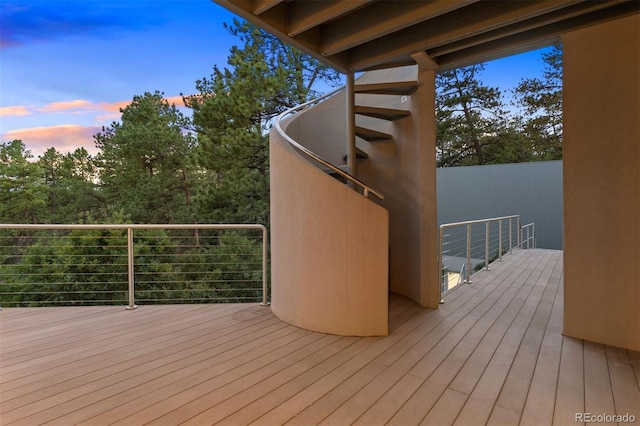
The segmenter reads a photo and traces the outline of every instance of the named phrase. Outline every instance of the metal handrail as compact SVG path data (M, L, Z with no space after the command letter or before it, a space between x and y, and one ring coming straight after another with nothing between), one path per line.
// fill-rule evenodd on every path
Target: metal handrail
M262 250L262 277L263 295L262 306L268 306L267 261L267 242L268 234L266 226L259 224L0 224L0 229L57 230L93 229L98 230L109 229L114 230L127 230L127 244L128 294L128 304L127 309L135 309L134 289L133 238L133 230L140 229L160 229L165 230L170 229L174 230L195 229L232 230L245 229L261 230L263 239Z
M530 224L523 225L520 229L521 237L520 235L521 247L526 243L526 248L536 248L535 229L535 223L528 223ZM526 230L527 236L525 240L523 235L525 228ZM530 243L531 240L531 245Z
M308 157L328 168L333 172L344 178L358 187L362 188L364 196L368 197L370 193L374 195L380 199L384 199L384 195L370 187L352 175L342 170L302 145L286 134L281 126L281 122L287 115L296 113L296 112L317 104L345 89L345 85L320 97L307 102L285 111L276 117L275 123L275 127L278 133L291 145Z
M485 224L484 260L485 270L489 270L490 256L490 222L498 222L499 226L498 231L498 259L502 260L503 244L502 222L508 219L508 246L508 250L511 254L514 247L522 248L526 241L528 249L530 247L529 240L533 240L533 246L535 249L535 224L532 223L522 226L520 215L512 215L499 217L442 224L439 231L438 270L441 275L443 268L444 247L444 231L448 228L466 226L466 276L463 281L470 284L471 266L471 226L475 224ZM512 239L512 220L517 220L517 240L514 246ZM527 238L523 241L523 230L527 228ZM440 301L442 302L443 289L441 284L440 289ZM530 236L529 229L533 228L533 236Z

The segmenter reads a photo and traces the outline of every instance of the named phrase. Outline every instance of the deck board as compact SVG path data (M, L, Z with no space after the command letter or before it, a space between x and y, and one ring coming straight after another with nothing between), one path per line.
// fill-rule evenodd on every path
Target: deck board
M0 425L77 424L96 426L111 424L197 425L206 424L235 425L376 425L575 424L575 413L585 412L640 416L640 353L562 337L562 252L536 249L516 251L491 265L491 270L474 273L471 284L463 284L451 290L438 310L424 309L400 295L390 297L390 335L385 337L343 337L311 332L283 323L267 308L249 304L142 306L132 312L120 307L5 308L0 313Z

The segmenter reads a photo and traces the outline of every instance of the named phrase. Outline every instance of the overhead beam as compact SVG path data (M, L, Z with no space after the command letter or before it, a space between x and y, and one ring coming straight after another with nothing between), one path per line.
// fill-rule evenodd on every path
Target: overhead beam
M321 25L331 20L348 13L371 2L373 0L341 0L337 1L319 1L303 2L297 1L290 4L288 10L289 19L287 32L289 36L295 36L314 27Z
M484 33L455 42L440 46L429 50L429 54L433 57L437 57L452 53L497 40L525 32L556 23L564 21L603 9L611 7L610 3L600 2L590 2L582 2L566 8L550 12L533 18L526 21L499 28L495 30Z
M317 31L313 30L305 32L296 37L290 37L287 35L286 14L286 2L280 2L273 7L263 12L260 16L256 16L253 12L253 1L249 0L216 0L214 1L235 14L272 34L291 45L327 64L339 71L345 73L351 71L347 66L346 56L335 56L331 61L319 54L319 36Z
M467 49L441 56L437 58L442 70L453 69L458 67L519 53L550 45L560 40L560 34L588 27L596 23L605 22L638 13L638 7L634 0L630 2L620 3L615 6L574 17L570 19L554 23L490 42Z
M357 13L348 15L341 19L328 23L322 27L323 40L321 48L321 53L326 56L330 56L353 47L376 39L449 12L463 7L478 0L452 0L450 1L437 1L423 2L401 1L393 2L385 1L376 3L363 9Z
M411 57L416 63L421 71L430 70L437 70L439 66L438 63L433 60L426 52L422 51L423 52L414 53Z
M259 15L265 12L283 1L284 0L254 0L253 2L253 6L252 11L254 14Z
M443 70L459 64L468 64L503 56L505 52L525 51L534 46L552 42L553 38L572 29L567 20L572 22L588 14L588 19L580 19L589 25L629 14L639 13L638 0L610 0L598 1L576 0L502 1L444 0L421 1L317 0L213 0L225 8L339 71L345 73L373 69L415 64L413 54L423 52ZM551 28L555 28L554 33L547 32Z
M389 37L383 37L349 51L351 58L350 67L354 69L366 69L385 62L387 59L405 57L412 52L425 51L440 46L530 19L539 15L578 3L578 1L571 1L559 2L554 0L537 2L496 1L474 3L458 13L442 16L395 33Z

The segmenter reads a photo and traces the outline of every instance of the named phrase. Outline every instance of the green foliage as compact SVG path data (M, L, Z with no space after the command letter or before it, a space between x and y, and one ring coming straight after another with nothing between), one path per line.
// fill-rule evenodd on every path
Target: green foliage
M200 231L150 229L133 231L135 293L136 301L146 304L161 303L247 302L255 302L262 299L262 239L253 231ZM78 229L74 230L36 231L25 237L29 242L0 255L0 306L19 306L117 304L124 305L128 303L127 231L122 229ZM0 238L0 246L14 237L3 232Z
M38 163L33 161L33 157L21 140L15 140L0 144L0 222L7 223L37 223L46 220L47 195L43 183L44 179L43 171Z
M114 122L109 128L105 128L95 136L96 146L102 151L97 157L100 167L100 179L102 191L112 209L121 210L136 223L169 223L189 221L193 218L190 199L191 187L193 138L182 131L189 123L174 105L169 105L160 92L134 96L132 103L122 110L121 124Z
M542 59L546 65L542 79L535 78L522 80L513 92L515 99L514 105L520 107L525 114L513 115L507 111L500 90L483 85L480 76L485 67L481 64L439 73L436 78L436 110L438 165L443 167L471 165L513 163L519 162L562 159L562 52L558 45L542 54Z
M6 216L21 216L35 222L180 223L269 223L268 130L277 114L316 95L314 85L320 82L331 86L339 82L339 74L261 30L246 23L236 21L226 28L240 39L242 47L232 47L227 69L214 68L212 76L195 82L199 95L184 97L185 104L193 110L192 120L186 118L158 92L134 96L132 103L121 111L122 118L94 136L100 152L94 159L84 150L62 155L51 148L37 161L27 162L28 154L21 145L11 151L11 165L20 164L16 169L32 167L17 190L26 202L12 205L15 211L6 211ZM118 230L83 230L62 233L51 239L51 233L3 232L5 246L0 245L0 303L92 303L123 303L126 293L126 272L122 263L124 234ZM195 231L154 231L135 231L135 251L136 297L149 304L169 300L186 302L203 301L256 301L262 296L261 240L241 232L226 233ZM3 175L12 176L18 171L2 169ZM34 300L34 289L43 290ZM7 184L17 180L6 178Z
M480 64L436 74L436 109L437 143L439 153L438 166L451 166L480 164L486 164L494 161L487 154L487 146L506 139L509 134L507 130L506 116L499 89L484 86L479 79L479 75L484 69L484 65Z
M516 97L516 105L524 108L525 116L519 117L521 133L531 142L533 159L540 160L557 160L562 158L562 51L560 45L555 45L551 50L543 54L542 59L545 64L543 78L523 79L513 92Z
M106 213L103 204L103 199L96 184L98 170L94 160L84 148L78 148L74 152L65 154L58 153L54 148L50 148L39 158L38 163L43 171L46 188L48 213L46 222L51 223L73 223L89 221L93 218L104 218Z
M119 230L90 230L58 231L41 231L31 234L32 243L19 252L19 262L1 265L0 270L4 278L1 302L6 305L35 306L58 304L87 304L123 302L126 298L127 278L126 232Z
M197 95L184 97L185 104L193 110L193 125L198 137L197 160L204 172L205 185L201 186L197 197L202 217L209 222L260 223L267 224L269 219L268 146L268 130L277 115L290 107L305 102L313 93L313 85L320 81L334 85L338 79L338 74L307 55L283 43L276 38L248 23L235 20L227 29L244 43L242 47L233 46L228 61L229 68L220 69L214 66L212 77L196 81Z

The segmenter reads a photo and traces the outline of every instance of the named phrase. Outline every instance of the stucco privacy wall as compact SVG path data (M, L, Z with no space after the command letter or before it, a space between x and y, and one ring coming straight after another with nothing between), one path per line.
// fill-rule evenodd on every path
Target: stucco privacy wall
M281 319L306 329L332 334L366 336L388 334L388 214L386 210L352 189L332 178L305 159L273 130L270 135L271 228L272 310ZM286 129L289 135L299 140L297 132L293 129Z
M640 92L640 15L630 17L567 34L562 37L564 69L564 125L563 170L564 193L564 335L640 351Z

